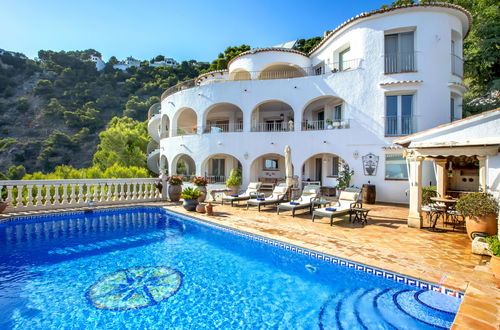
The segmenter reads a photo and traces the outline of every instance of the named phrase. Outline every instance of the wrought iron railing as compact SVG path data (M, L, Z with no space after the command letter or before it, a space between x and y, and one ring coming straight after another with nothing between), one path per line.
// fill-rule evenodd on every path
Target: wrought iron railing
M416 59L415 52L410 52L406 53L389 53L384 55L385 63L385 73L393 73L412 72L416 72Z
M400 136L412 134L416 132L415 126L416 122L414 116L389 116L385 118L385 136Z
M294 130L293 125L293 121L292 123L288 123L283 121L284 122L266 122L256 123L252 124L252 128L251 131L254 132L281 132L292 131Z
M216 184L225 183L227 178L225 177L227 176L217 175L207 175L209 176L205 176L208 184Z
M207 124L203 131L205 132L203 133L217 133L238 132L242 132L243 130L243 124L244 123L240 122L238 123L218 124Z
M322 130L331 129L335 129L350 128L350 120L348 119L345 119L341 120L330 120L310 121L306 120L302 122L301 129L301 130L306 131Z

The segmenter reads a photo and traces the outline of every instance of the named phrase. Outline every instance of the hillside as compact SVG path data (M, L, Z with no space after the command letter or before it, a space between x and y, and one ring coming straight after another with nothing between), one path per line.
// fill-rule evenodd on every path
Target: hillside
M113 68L116 58L111 58L102 71L97 71L94 63L88 60L91 54L101 54L92 49L84 51L57 52L40 50L37 60L28 59L21 54L11 54L7 52L0 56L0 172L4 172L13 165L24 165L28 172L41 171L50 172L58 165L64 164L79 168L90 166L96 149L99 133L113 117L127 116L139 121L146 121L148 107L159 100L159 95L167 88L174 85L179 81L196 77L204 69L208 68L208 63L199 63L195 61L183 62L175 68L166 66L152 67L143 62L140 67L131 67L125 72Z

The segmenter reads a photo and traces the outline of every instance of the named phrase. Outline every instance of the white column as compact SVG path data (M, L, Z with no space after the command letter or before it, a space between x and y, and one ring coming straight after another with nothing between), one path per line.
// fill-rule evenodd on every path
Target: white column
M434 161L436 165L436 185L438 196L443 197L446 195L447 189L447 171L446 166L447 160L445 159L435 159Z
M477 157L479 161L479 187L481 191L486 192L486 156L477 156Z
M422 164L425 157L417 156L412 156L409 158L410 164L409 182L410 184L410 197L409 214L407 218L409 227L420 228L422 227L421 205L422 201Z

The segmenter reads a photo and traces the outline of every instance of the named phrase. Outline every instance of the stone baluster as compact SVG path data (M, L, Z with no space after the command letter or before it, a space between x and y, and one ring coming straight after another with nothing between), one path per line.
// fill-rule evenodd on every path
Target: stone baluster
M86 196L85 201L83 202L87 203L92 200L91 193L91 184L87 183L85 184L86 190L85 194Z
M100 192L99 201L102 202L106 201L106 200L105 183L101 183L100 186Z
M14 207L13 202L13 190L14 186L10 185L8 186L7 187L7 196L5 201L12 207Z
M26 206L28 206L26 207L36 205L33 202L33 198L32 194L33 190L33 185L29 185L25 186L27 187Z
M43 206L47 206L50 205L50 185L44 184L45 185L41 185L41 189L40 193L42 196L42 204Z
M34 185L33 187L35 190L36 195L35 198L34 204L37 206L41 206L42 204L42 185Z
M67 193L67 189L68 185L67 184L63 184L61 185L62 189L61 204L62 205L68 204L68 200L67 198L68 194Z
M17 208L20 208L24 206L23 199L23 185L16 185L17 190L17 194L15 202Z
M145 199L144 197L143 186L145 186L141 183L139 183L138 186L139 190L138 188L138 198L139 200L143 200Z
M98 195L99 184L95 183L97 184L92 184L94 191L92 200L94 201L94 202L99 200Z
M84 184L78 184L78 191L79 189L78 196L78 204L83 204L85 201L85 196L83 192Z
M70 200L70 204L76 204L77 202L77 197L76 192L78 185L76 184L72 184L71 187L71 194L69 200Z
M54 190L53 201L52 205L57 206L61 205L60 195L59 193L59 189L60 185L58 184L54 184Z

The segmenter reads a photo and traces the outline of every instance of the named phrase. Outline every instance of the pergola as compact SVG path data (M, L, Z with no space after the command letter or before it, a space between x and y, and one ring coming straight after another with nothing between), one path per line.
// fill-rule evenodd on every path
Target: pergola
M445 196L447 192L447 178L448 172L446 165L449 159L455 157L476 157L479 167L479 174L478 191L487 191L493 194L496 198L500 198L500 108L443 125L395 140L395 143L406 148L405 153L409 166L410 201L408 219L408 226L412 227L421 228L423 223L421 214L422 200L422 164L424 160L435 162L437 191L440 196Z

